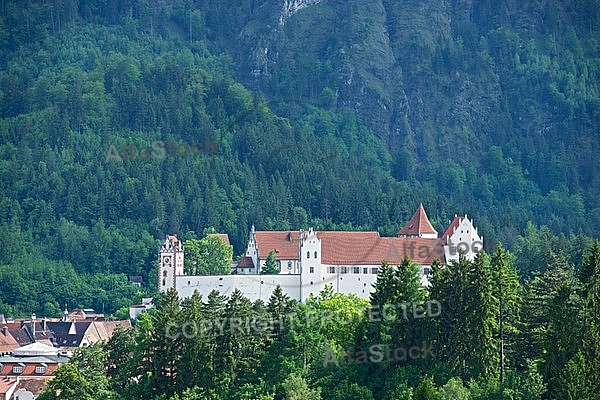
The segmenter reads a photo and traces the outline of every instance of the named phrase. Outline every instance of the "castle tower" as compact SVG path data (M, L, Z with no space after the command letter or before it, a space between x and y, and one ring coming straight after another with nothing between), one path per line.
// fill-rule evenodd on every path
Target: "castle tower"
M301 299L308 298L311 294L318 296L319 292L324 288L323 279L323 273L321 263L321 239L318 238L315 230L311 227L307 232L301 232L302 241L301 241L299 258L301 263Z
M176 288L176 282L175 277L184 275L184 251L183 244L179 241L177 237L173 235L168 235L162 244L159 252L158 285L159 291L164 292L168 291L171 288Z
M436 239L438 234L431 224L425 212L423 205L420 203L415 213L409 222L397 233L397 237L408 238L419 238Z

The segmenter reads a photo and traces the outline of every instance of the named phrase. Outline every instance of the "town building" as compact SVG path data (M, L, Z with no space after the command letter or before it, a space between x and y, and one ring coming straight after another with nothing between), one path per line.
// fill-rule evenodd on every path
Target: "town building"
M63 357L58 354L58 349L41 343L33 343L14 350L12 355L0 357L0 400L20 399L18 400L35 399L44 387L47 381L53 378L54 371L63 363L68 361L69 357Z

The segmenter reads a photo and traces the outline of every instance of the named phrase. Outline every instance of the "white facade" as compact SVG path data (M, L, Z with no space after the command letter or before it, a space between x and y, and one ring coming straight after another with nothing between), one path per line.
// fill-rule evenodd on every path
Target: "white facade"
M477 228L473 226L473 221L468 219L466 215L463 217L456 216L445 233L446 244L444 246L445 259L448 264L451 261L458 261L460 253L463 253L468 260L473 260L478 253L483 250L483 236L478 236Z
M462 217L456 216L439 239L420 204L417 212L396 237L380 237L377 232L317 232L311 228L307 231L257 231L252 227L245 254L230 275L198 276L187 276L183 274L184 256L183 244L174 236L167 236L161 247L159 258L159 288L162 293L174 287L182 298L189 297L197 290L205 299L213 289L229 297L236 288L252 301L260 299L267 302L278 284L289 297L304 302L312 295L316 296L328 285L332 285L334 292L352 294L368 300L374 288L382 261L387 260L390 265L399 265L406 256L421 267L421 284L429 286L430 265L436 257L444 264L458 259L461 252L471 261L483 248L483 239L467 216ZM280 270L279 274L265 275L260 273L270 250L274 251Z
M182 244L176 236L167 236L161 247L159 255L158 282L160 292L166 292L170 287L177 288L175 276L179 276L184 275L184 249Z
M210 291L217 289L222 295L230 296L236 288L243 292L246 297L253 302L259 299L268 302L270 297L277 286L280 285L285 293L291 298L301 300L301 281L299 275L225 275L203 276L176 276L176 283L177 291L180 297L184 298L192 296L195 290L202 294L205 301Z

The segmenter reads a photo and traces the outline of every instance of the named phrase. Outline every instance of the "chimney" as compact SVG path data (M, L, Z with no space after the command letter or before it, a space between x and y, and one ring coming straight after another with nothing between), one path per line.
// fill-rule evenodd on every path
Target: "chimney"
M36 339L36 314L34 313L32 313L32 332L33 340L35 343Z

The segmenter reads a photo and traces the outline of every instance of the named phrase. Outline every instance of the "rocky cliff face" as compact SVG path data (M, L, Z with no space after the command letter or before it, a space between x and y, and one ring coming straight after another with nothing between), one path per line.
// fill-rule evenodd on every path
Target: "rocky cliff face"
M561 138L561 131L582 129L577 112L587 114L586 102L595 104L585 86L586 57L597 57L597 34L600 11L581 9L592 5L575 1L532 1L523 6L508 0L474 2L458 0L296 0L270 0L256 7L229 42L239 66L239 78L254 90L262 91L272 100L292 99L319 104L328 109L352 109L373 132L387 143L398 164L398 179L410 178L417 169L443 156L465 165L476 165L478 161L470 158L472 154L491 146L510 146L514 158L519 158L528 169L539 171L539 179L544 180L544 157L533 158L525 152L535 152L540 148L562 151L575 145ZM514 132L523 139L517 147L508 145ZM544 143L550 136L552 144Z
M279 17L279 24L284 26L285 21L293 15L298 11L303 8L320 3L322 0L284 0L283 9Z

